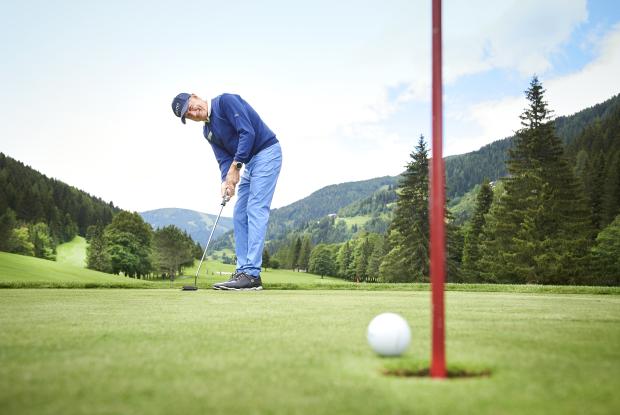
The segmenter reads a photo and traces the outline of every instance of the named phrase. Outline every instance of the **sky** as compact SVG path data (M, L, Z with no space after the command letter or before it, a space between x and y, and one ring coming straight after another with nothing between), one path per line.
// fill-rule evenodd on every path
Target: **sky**
M221 175L200 123L183 124L172 114L171 99L180 92L193 92L207 100L225 92L236 93L248 101L277 136L283 148L283 165L272 207L283 207L327 185L402 173L420 135L431 138L431 0L210 1L23 1L0 5L0 151L40 171L127 210L138 211L174 207L213 213L219 212ZM443 0L444 155L463 154L510 135L519 128L519 116L526 104L523 92L535 73L542 81L550 108L559 116L571 114L620 94L620 8L616 0L496 0Z

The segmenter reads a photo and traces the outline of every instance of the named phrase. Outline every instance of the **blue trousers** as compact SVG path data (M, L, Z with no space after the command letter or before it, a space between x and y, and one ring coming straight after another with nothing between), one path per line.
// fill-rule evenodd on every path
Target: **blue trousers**
M242 272L255 277L260 277L264 242L270 211L270 207L282 164L281 144L277 143L264 149L254 156L246 165L238 186L237 197L233 215L235 246L237 261L237 272Z

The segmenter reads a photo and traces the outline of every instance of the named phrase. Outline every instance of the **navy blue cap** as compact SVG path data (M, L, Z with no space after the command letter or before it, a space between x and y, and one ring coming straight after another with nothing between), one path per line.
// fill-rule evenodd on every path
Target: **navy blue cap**
M180 93L173 99L172 104L172 109L175 115L180 118L184 125L185 123L185 116L187 112L191 95L187 93Z

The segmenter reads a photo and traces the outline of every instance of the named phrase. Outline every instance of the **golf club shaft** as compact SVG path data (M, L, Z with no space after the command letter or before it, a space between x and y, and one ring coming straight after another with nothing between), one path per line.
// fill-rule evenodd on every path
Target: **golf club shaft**
M196 273L194 286L198 285L197 284L197 280L202 264L204 260L211 240L215 230L218 223L224 207L225 207L227 201L228 201L226 197L224 197L221 204L221 208L219 213L214 224L209 237Z

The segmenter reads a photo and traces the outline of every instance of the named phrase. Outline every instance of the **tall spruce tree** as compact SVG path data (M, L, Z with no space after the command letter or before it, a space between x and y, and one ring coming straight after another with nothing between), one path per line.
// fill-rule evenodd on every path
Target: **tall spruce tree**
M422 134L414 151L410 154L411 160L407 165L406 170L400 183L398 200L393 219L389 232L389 251L379 269L383 280L398 282L413 281L428 281L429 275L429 211L428 207L429 199L429 172L428 151Z
M303 239L300 249L298 263L298 267L301 269L308 270L309 260L311 254L312 248L312 243L310 237L306 235Z
M342 244L338 252L336 261L337 269L337 274L341 277L347 279L351 279L351 275L349 273L349 268L352 261L353 250L349 241L347 241L343 244Z
M520 117L523 128L517 132L513 146L509 151L508 169L511 176L506 179L505 191L491 210L484 232L483 254L479 265L487 279L498 282L539 283L579 283L592 234L589 213L585 203L583 191L565 157L562 143L555 133L548 104L544 99L545 90L535 75L525 93L528 101L528 106Z
M378 235L375 240L371 255L368 261L367 271L368 281L370 282L374 282L378 281L379 277L379 268L384 257L386 253L387 238L383 235Z
M465 231L465 239L463 253L463 258L462 273L465 281L472 282L478 280L479 271L477 267L477 263L480 258L480 237L486 221L484 216L489 212L493 199L493 192L489 180L485 179L481 185L476 198L476 203L474 213L470 222Z

